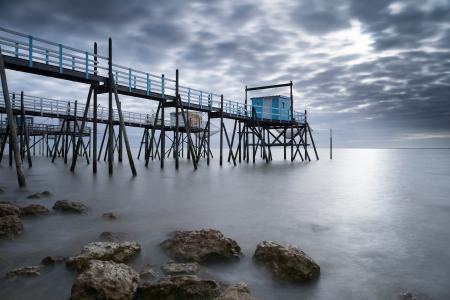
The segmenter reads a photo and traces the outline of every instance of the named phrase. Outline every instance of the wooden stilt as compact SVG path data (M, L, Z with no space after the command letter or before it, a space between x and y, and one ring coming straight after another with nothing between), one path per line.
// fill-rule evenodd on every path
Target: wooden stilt
M33 167L32 166L31 154L30 147L29 135L28 128L26 121L24 103L24 95L22 90L21 93L21 99L20 97L21 105L22 127L23 132L22 133L23 137L24 135L26 149L27 155L27 159L29 168Z

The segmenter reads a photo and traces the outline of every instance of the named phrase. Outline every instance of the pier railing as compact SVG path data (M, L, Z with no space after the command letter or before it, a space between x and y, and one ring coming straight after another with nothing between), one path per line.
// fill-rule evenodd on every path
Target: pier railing
M58 67L59 73L63 73L68 69L84 73L86 80L94 75L101 76L105 78L109 78L109 61L108 57L50 41L4 28L0 27L0 46L4 55L20 58L27 61L30 68L37 62ZM145 91L148 96L152 92L159 93L163 97L167 95L175 96L176 90L176 81L167 77L137 70L132 68L112 63L113 78L117 85L126 87L130 92L134 89ZM193 106L213 112L220 111L221 106L220 95L184 86L179 86L179 92L182 102L189 107ZM251 118L254 105L244 103L224 98L223 109L224 113L245 118ZM281 116L287 113L282 111L270 114L270 121L282 121ZM303 122L303 113L294 111L294 121ZM132 119L141 118L141 114L135 115L129 115Z

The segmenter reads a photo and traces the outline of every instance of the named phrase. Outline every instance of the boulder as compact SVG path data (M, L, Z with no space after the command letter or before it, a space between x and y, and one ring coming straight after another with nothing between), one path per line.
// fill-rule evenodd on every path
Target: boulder
M257 299L252 296L247 284L242 282L240 283L228 286L215 300L253 300Z
M25 267L22 267L14 269L6 273L5 277L8 279L13 278L18 276L25 277L29 277L38 276L40 275L41 267L42 266L29 266Z
M195 262L189 263L184 263L168 262L163 267L162 265L161 270L170 275L183 275L196 274L198 273L200 269L200 265L199 264Z
M10 215L14 215L19 216L20 214L20 208L17 206L9 202L2 202L4 203L0 203L0 217L8 216Z
M21 209L21 214L25 216L35 216L49 213L49 211L45 206L37 204L31 204Z
M65 262L67 259L66 257L60 256L46 256L43 260L42 258L41 264L47 266L52 266L61 263Z
M301 250L293 246L289 245L284 246L271 241L264 241L258 244L254 254L254 259L258 262L270 268L275 278L276 279L282 281L293 281L291 282L305 281L317 278L320 274L320 266Z
M91 260L113 261L119 263L125 262L129 260L140 252L141 247L138 243L134 242L125 242L121 243L111 242L92 242L83 247L81 252L78 256L71 257L66 261L66 265L71 268L78 270L82 270L86 268Z
M82 203L78 202L63 200L60 200L56 201L53 207L53 209L59 211L69 213L81 213L87 210L87 206Z
M91 260L86 270L78 275L72 287L71 292L70 300L121 300L134 299L138 287L139 275L131 268L124 264L107 261Z
M177 276L171 276L160 279L157 283L151 283L147 282L142 284L138 289L137 300L152 300L150 299L166 300L181 299L185 300L202 299L213 299L220 295L220 286L215 280L210 280L202 279L194 275L181 275Z
M108 213L103 213L102 216L103 218L111 220L114 220L118 218L118 215L116 213L110 212L106 212Z
M21 234L23 230L23 225L20 219L17 215L7 215L9 216L0 217L0 238L6 237L7 238L11 238L13 237Z
M28 196L27 198L30 199L39 199L48 197L52 194L48 191L42 191L44 192L39 192Z
M211 229L201 229L203 230L185 231L177 231L172 233L172 237L166 240L161 243L162 248L166 250L175 260L185 262L196 262L219 261L223 261L237 259L242 255L241 250L237 242L224 236L220 231Z

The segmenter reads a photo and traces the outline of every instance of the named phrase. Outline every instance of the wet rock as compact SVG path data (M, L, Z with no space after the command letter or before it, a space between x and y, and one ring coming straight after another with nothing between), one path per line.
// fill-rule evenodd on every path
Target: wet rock
M166 240L161 243L162 248L166 250L175 260L186 262L195 262L218 261L238 259L242 253L240 248L236 241L225 237L220 231L211 229L201 229L203 230L185 231L177 231L172 233L172 237Z
M103 218L111 220L114 220L118 218L118 215L116 213L110 212L106 212L108 213L103 213L102 216Z
M158 273L154 270L152 266L147 264L142 269L139 274L141 279L153 279L157 277L158 275Z
M161 267L161 270L170 275L183 275L196 274L198 273L200 269L200 265L199 264L195 262L191 263L184 263L168 262L168 263Z
M254 259L271 269L275 279L282 281L304 281L317 278L320 274L320 266L315 262L301 250L291 245L283 246L271 241L264 241L258 244L254 254Z
M20 219L17 215L7 215L9 216L0 217L0 238L13 238L13 237L21 234L23 230L23 225Z
M21 214L25 216L35 216L49 213L49 211L45 206L37 204L31 204L21 209Z
M135 242L125 242L121 243L111 242L92 242L83 247L81 253L75 257L71 257L66 261L66 265L71 268L78 270L84 270L88 265L90 260L114 261L120 263L127 261L140 252L141 248L139 244Z
M418 300L418 298L410 292L405 292L407 293L403 293L399 295L399 299L402 300Z
M38 276L40 275L41 267L42 266L28 266L26 267L22 267L14 269L6 273L5 277L8 279L20 276L21 277L29 277Z
M139 275L131 268L125 264L106 261L92 260L85 271L78 275L72 287L71 292L70 300L121 300L134 299L138 287Z
M60 256L48 256L43 259L42 258L41 264L47 266L51 266L65 262L67 259L66 257Z
M124 241L125 237L126 239L126 234L122 232L103 232L99 235L98 240L100 241L113 242L117 242Z
M146 300L155 299L162 300L182 299L186 300L199 299L213 299L220 295L220 286L216 281L210 280L202 279L194 275L182 275L178 276L171 276L160 279L157 283L150 283L146 282L139 287L137 298L139 300Z
M60 200L56 201L53 207L53 209L59 211L69 213L81 213L87 210L87 206L82 203L78 202L63 200Z
M44 191L42 192L33 194L28 196L27 198L30 199L39 199L48 197L52 194L48 191Z
M242 282L237 284L229 286L221 293L219 297L216 298L216 300L257 300L251 294L250 290L247 285L247 284Z
M6 191L4 189L0 187L0 194L2 194Z
M19 216L20 214L20 208L10 202L6 202L6 200L4 203L0 203L0 217L8 216L11 215L15 215Z

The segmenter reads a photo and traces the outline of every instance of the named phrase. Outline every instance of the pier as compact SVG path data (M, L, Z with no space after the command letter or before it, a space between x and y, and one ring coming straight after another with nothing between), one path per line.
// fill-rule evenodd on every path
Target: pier
M70 170L75 171L78 160L83 156L87 163L92 163L93 172L97 173L97 163L102 158L108 161L109 174L113 174L113 163L116 153L120 163L126 153L133 176L137 175L135 163L127 133L127 127L144 128L140 143L138 158L142 157L147 167L150 160L158 159L162 169L166 158L172 157L175 161L175 168L179 169L179 159L185 157L191 161L193 168L197 169L203 157L208 165L213 156L210 145L212 121L216 119L219 123L220 144L219 149L219 165L226 161L233 164L255 162L258 155L268 164L273 159L271 149L275 147L282 147L285 160L311 161L311 157L319 159L306 112L294 111L293 82L265 86L245 87L245 102L226 99L223 94L212 93L181 85L179 71L174 71L175 79L138 70L118 64L113 60L112 40L108 39L108 56L99 55L96 42L92 51L85 51L0 27L0 72L2 84L2 96L0 100L0 113L8 115L0 127L1 159L7 142L11 160L14 155L20 186L25 185L21 161L26 155L31 168L31 152L35 153L36 143L29 138L39 136L39 148L54 160L61 156L68 165L70 156ZM86 84L88 95L85 101L67 101L36 97L27 92L9 93L5 69ZM263 108L254 103L249 103L248 94L255 91L276 89L289 89L289 108L274 107L269 114L262 113ZM156 102L157 108L144 113L127 111L127 103L120 100L121 95ZM36 124L27 127L26 116L46 117L60 120L59 125L47 127ZM108 94L108 107L100 107L96 97L101 94ZM191 117L192 112L206 115L206 120L193 124ZM97 124L106 124L99 147ZM174 124L166 120L166 115L171 112L174 119ZM224 148L228 149L228 156L224 157ZM168 139L171 145L165 145ZM315 154L310 153L310 146Z

